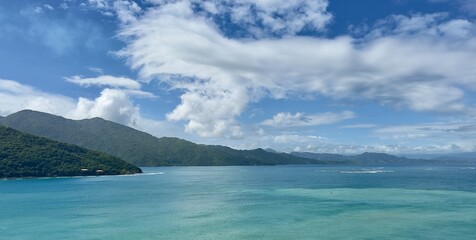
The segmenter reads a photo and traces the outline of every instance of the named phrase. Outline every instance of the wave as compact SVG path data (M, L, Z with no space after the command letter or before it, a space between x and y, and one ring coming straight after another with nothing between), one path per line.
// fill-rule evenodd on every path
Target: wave
M162 172L149 172L151 173L147 173L137 174L137 176L153 175L163 175L166 173Z
M371 169L363 169L361 170L352 170L340 171L340 173L345 174L370 174L387 173L391 173L395 172L391 170Z

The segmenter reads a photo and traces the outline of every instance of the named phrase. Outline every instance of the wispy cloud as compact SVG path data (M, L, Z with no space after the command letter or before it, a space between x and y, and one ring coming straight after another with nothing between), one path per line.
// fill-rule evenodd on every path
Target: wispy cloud
M441 122L429 123L410 125L402 125L392 126L376 129L375 133L379 134L382 138L407 139L416 138L425 138L448 139L456 136L461 137L468 136L472 136L476 134L476 120L468 119L468 121L455 121Z
M93 72L98 74L103 75L104 73L104 69L96 67L89 67L88 69Z
M476 145L474 142L474 137L476 134L476 120L470 117L456 121L448 121L425 123L409 125L398 125L379 128L375 129L373 132L383 140L388 140L397 141L403 143L417 143L421 148L421 143L425 142L427 146L445 146L447 147L446 151L476 151Z
M350 111L345 111L338 113L328 112L319 114L307 115L303 113L298 113L292 114L288 112L284 112L276 114L272 119L267 119L260 124L267 126L276 127L294 127L315 126L329 124L333 124L344 120L351 119L355 117L354 113Z
M77 76L65 77L66 81L85 87L96 86L101 86L118 87L130 89L141 89L141 84L135 80L125 77L119 77L107 75L101 75L101 76L89 78L85 78L81 76Z
M476 0L428 0L429 2L438 3L442 3L442 2L455 4L459 5L460 10L473 16L475 16L476 14Z
M97 50L104 46L107 39L104 35L104 31L91 20L71 17L70 15L66 15L66 17L60 18L55 14L49 14L56 9L51 5L45 4L40 6L30 6L20 11L19 14L6 13L6 21L2 22L3 28L9 29L8 35L5 36L13 39L18 38L24 40L37 42L49 49L59 56L63 56L75 52Z
M30 86L21 84L15 81L10 80L0 79L0 115L6 115L25 109L31 109L50 113L54 114L63 115L75 106L75 101L71 98L62 95L46 93Z
M378 126L379 125L373 124L361 123L363 124L352 124L348 125L340 126L340 128L353 129L363 129L374 128Z

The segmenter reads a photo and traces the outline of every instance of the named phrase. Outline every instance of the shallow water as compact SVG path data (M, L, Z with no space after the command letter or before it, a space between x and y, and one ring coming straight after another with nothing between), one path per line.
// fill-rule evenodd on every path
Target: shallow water
M305 166L247 167L184 167L144 168L145 174L130 176L28 179L0 181L0 239L211 239L472 239L476 234L476 170L471 167L413 167Z

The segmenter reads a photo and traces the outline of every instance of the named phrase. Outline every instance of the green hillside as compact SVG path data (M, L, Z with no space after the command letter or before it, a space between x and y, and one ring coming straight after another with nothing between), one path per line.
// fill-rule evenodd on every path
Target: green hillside
M120 158L137 166L191 166L234 165L264 165L287 164L323 163L315 160L297 157L282 153L280 154L267 152L261 149L249 150L237 150L221 146L212 146L196 144L182 139L166 137L159 138L123 125L97 118L81 120L76 121L45 113L28 110L24 110L1 119L0 124L25 132L63 142L73 144L90 149L104 152Z
M61 176L96 175L106 175L127 174L140 173L142 170L115 157L102 153L85 149L77 146L61 143L29 134L22 133L11 128L0 126L0 178L17 177L38 177Z

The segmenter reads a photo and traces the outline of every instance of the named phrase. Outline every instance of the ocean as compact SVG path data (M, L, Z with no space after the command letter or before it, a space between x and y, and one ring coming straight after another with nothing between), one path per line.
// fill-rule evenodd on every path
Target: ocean
M145 174L126 176L113 176L0 180L0 240L46 239L112 239L116 240L155 239L274 239L472 239L476 239L476 171L475 167L453 166L349 166L304 165L300 166L182 167L143 168Z

